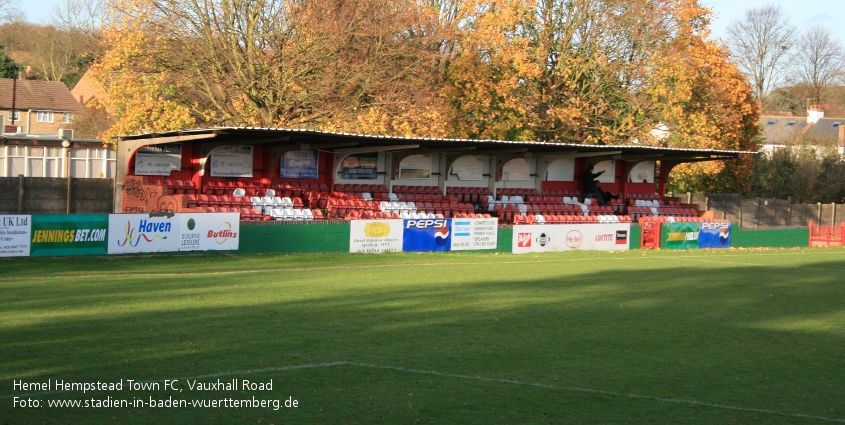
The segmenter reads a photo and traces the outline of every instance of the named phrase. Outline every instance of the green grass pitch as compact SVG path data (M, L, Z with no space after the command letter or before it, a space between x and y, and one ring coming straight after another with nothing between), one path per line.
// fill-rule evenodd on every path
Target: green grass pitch
M583 252L517 256L474 253L353 255L349 254L152 256L148 257L0 259L0 424L194 424L198 423L315 424L812 424L845 423L845 249Z

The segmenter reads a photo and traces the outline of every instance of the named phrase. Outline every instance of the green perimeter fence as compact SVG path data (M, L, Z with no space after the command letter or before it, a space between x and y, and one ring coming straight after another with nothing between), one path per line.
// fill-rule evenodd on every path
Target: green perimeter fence
M261 224L257 225L245 224L241 226L240 253L284 253L307 252L349 252L349 237L350 225L346 223L318 224L307 223L281 224L274 223L269 225ZM768 247L773 248L808 247L809 233L808 228L752 230L735 228L731 229L732 247L739 248L747 248ZM512 251L513 228L508 225L498 228L497 252L508 253ZM639 225L632 225L630 235L630 249L639 249L641 244L641 231ZM666 249L667 233L664 227L661 233L661 247Z
M305 222L242 222L240 226L239 249L233 253L303 253L320 252L341 253L350 251L350 223L341 221L323 223ZM731 246L735 248L754 248L763 247L776 248L805 247L809 246L809 228L761 229L750 230L733 227L731 231ZM512 226L502 226L498 228L497 246L496 250L486 250L480 252L489 252L512 253L514 235ZM98 240L102 250L90 252L78 249L71 252L48 252L34 251L32 255L90 255L105 254L105 241ZM641 225L632 224L629 236L630 249L641 249ZM34 235L32 242L44 242L36 239L44 232L57 232L78 225L66 223L60 230L42 230L37 226L33 226ZM660 247L667 248L668 233L665 226L661 226ZM60 215L56 217L68 218L64 222L89 216L90 215ZM74 242L73 246L92 242L64 241L58 242ZM100 215L101 221L107 222L104 215Z

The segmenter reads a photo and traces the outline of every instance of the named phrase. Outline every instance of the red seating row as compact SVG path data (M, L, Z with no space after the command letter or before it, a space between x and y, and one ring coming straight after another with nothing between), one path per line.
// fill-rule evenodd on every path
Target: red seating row
M581 198L583 195L580 190L569 190L553 189L551 190L546 190L542 193L545 196L564 197L562 196L576 197Z
M542 223L536 215L529 214L525 215L520 214L513 217L513 224L517 225L520 224L578 224L599 223L603 222L599 216L566 215L556 214L540 215L542 218ZM624 216L615 216L619 223L631 223L631 217L622 215ZM612 216L604 216L608 217Z
M187 194L185 193L193 194L197 193L197 189L192 181L188 181L165 179L152 178L148 180L148 184L152 185L163 186L166 188L166 194L172 195L179 194Z
M347 192L368 193L372 194L377 193L388 193L389 191L386 185L382 184L344 184L336 183L333 187L333 191L338 192Z
M398 194L402 193L411 194L438 194L442 193L441 187L437 186L420 186L398 185L394 185L392 188L392 192Z
M655 200L661 200L661 196L656 194L634 193L626 193L625 196L626 199L630 199Z
M492 195L492 190L487 187L462 187L456 186L454 187L449 187L445 190L447 194L453 194L457 195L462 194L471 194L488 195Z
M712 222L716 221L713 217L683 217L661 216L646 216L640 218L639 221L641 223L650 221L653 222L665 223L672 222Z
M253 207L249 197L245 197L228 195L212 195L198 194L200 195L189 194L184 197L184 203L187 208L208 207Z
M347 212L344 216L342 216L345 220L368 219L399 219L400 217L399 213L385 212L381 211L365 210L361 211L357 210L352 210Z
M537 189L531 188L500 188L496 190L497 197L501 197L502 195L511 196L521 196L525 198L529 196L536 196L541 194Z

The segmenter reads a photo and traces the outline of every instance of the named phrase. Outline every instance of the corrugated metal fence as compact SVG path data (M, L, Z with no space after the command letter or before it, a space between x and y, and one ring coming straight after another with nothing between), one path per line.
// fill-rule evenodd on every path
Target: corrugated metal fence
M707 210L715 212L716 218L729 220L744 228L799 227L807 226L811 220L818 225L834 226L845 222L845 204L793 204L788 200L758 198L742 199L740 194L687 194L679 196L683 202L697 204L699 209L703 211Z

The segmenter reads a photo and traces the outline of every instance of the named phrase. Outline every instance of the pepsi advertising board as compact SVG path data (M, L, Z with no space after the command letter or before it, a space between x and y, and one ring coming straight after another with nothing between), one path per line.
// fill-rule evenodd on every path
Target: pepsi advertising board
M404 219L403 246L403 252L448 251L451 249L451 223L452 219Z
M700 224L699 243L699 248L729 248L731 245L731 222L703 222Z

